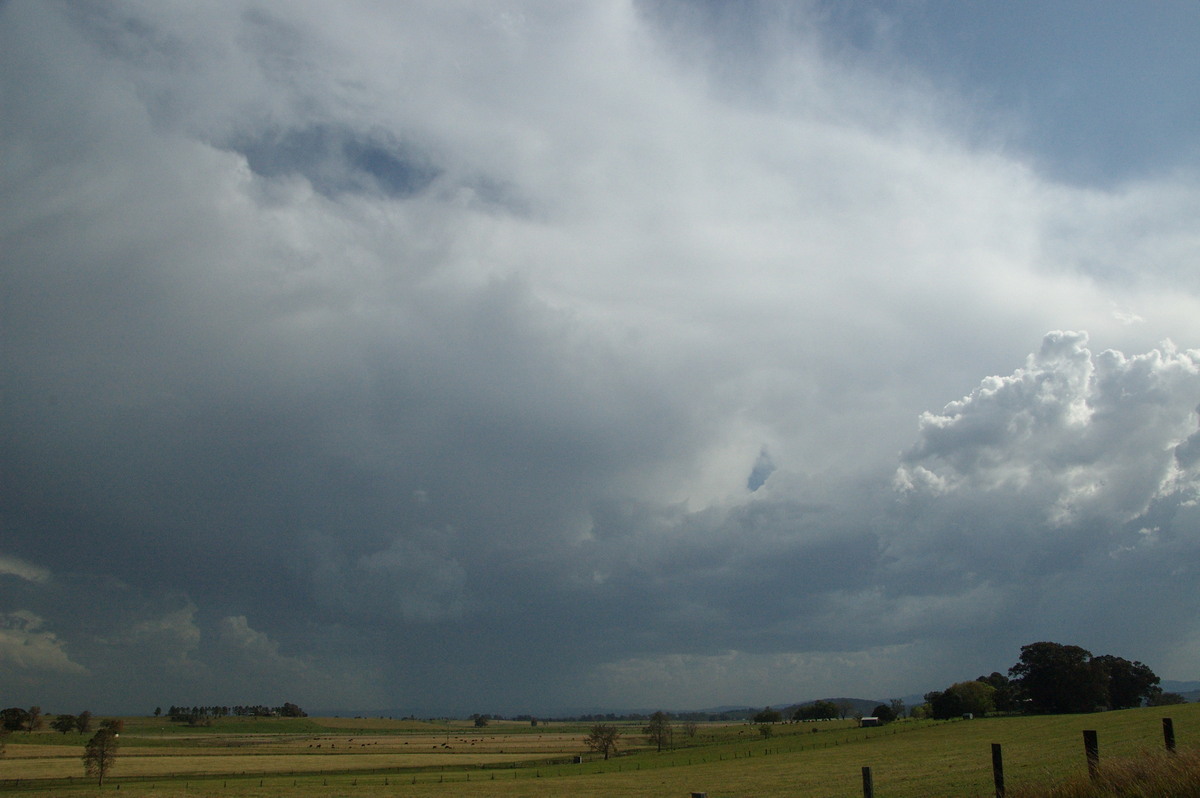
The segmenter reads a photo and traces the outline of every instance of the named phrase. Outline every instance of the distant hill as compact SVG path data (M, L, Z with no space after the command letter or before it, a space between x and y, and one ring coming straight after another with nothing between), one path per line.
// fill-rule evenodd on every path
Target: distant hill
M1172 692L1180 694L1190 703L1200 701L1200 681L1177 681L1165 680L1160 683L1160 687L1166 692Z
M864 716L869 716L875 708L881 704L888 704L886 700L865 699L846 697L817 699L794 704L782 710L784 717L790 719L798 708L814 704L818 701L826 701L840 706L849 705L853 712L859 713Z
M674 716L683 719L697 719L731 721L750 721L764 706L746 707L726 705L692 711L671 712ZM825 701L840 705L848 704L852 711L868 716L874 708L881 704L886 704L887 700L880 700L844 697L811 699L803 702L770 704L770 706L780 712L785 720L790 720L798 708L814 704L818 701Z

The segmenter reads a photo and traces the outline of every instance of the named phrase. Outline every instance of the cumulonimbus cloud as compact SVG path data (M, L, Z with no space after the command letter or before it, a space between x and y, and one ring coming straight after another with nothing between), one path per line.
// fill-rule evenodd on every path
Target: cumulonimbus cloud
M1192 499L1197 488L1194 451L1197 438L1196 398L1200 395L1200 351L1180 350L1171 344L1131 357L1109 349L1095 356L1087 347L1087 333L1055 332L1047 335L1040 350L1012 375L987 378L969 396L921 416L918 442L904 457L895 479L902 490L938 493L972 490L1010 489L1028 497L1040 497L1052 522L1066 524L1083 516L1107 518L1118 524L1144 513L1152 502L1174 492Z
M155 683L221 689L205 648L218 647L258 680L273 662L318 700L329 673L364 673L344 700L477 703L497 684L514 710L571 699L581 675L602 672L627 684L663 665L697 671L689 697L777 666L806 686L803 663L865 660L953 629L945 660L965 663L1014 617L1076 622L1038 579L1068 584L1099 619L1122 613L1071 573L1085 563L1116 586L1191 551L1190 499L1200 447L1195 436L1197 293L1186 265L1195 252L1196 181L1178 174L1112 190L1058 184L976 130L991 117L970 98L829 49L814 7L748 8L725 26L673 4L292 4L234 3L200 6L9 3L0 8L0 84L6 104L0 135L0 269L6 286L3 431L13 478L0 486L8 516L0 575L21 592L0 609L33 611L99 674L137 667L137 639L155 648ZM101 631L69 622L98 590L121 608ZM1056 327L1091 332L1054 334L1020 366L1036 338Z

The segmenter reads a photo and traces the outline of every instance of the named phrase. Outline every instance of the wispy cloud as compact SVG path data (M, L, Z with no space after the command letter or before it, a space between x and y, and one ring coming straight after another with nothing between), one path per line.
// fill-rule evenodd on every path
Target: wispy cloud
M37 583L45 582L51 578L49 570L14 557L4 555L0 555L0 575L6 575L15 576L24 580Z

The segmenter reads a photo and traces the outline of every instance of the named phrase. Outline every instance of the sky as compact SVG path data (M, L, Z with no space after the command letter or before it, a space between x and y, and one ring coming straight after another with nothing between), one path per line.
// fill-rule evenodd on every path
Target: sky
M0 10L0 702L58 712L151 712L155 706L294 702L311 711L531 714L769 704L845 695L882 699L924 692L1012 666L1024 644L1046 639L1145 662L1165 679L1200 680L1200 56L1200 3L1163 2L550 2L66 2L7 0Z

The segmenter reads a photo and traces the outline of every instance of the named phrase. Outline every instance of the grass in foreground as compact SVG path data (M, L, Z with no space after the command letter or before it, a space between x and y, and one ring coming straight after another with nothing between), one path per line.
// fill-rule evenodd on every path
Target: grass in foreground
M1077 777L1050 788L1028 787L1007 792L1011 798L1200 798L1200 749L1188 749L1173 754L1165 751L1147 751L1136 757L1124 758L1101 764L1096 779Z
M1059 784L1063 790L1088 776L1080 732L1086 728L1099 731L1102 767L1109 768L1144 751L1161 747L1161 717L1173 716L1181 754L1200 749L1200 703L1164 709L1145 709L1072 716L1011 717L932 723L902 723L880 729L859 729L841 725L782 724L767 741L752 726L706 725L688 747L669 752L636 751L607 762L588 757L579 765L564 754L582 754L582 728L557 727L554 734L534 734L501 725L485 730L489 740L447 751L441 744L484 734L454 724L371 738L366 755L342 755L346 732L338 740L337 756L317 755L310 734L299 735L290 742L258 735L239 742L263 753L246 757L244 747L208 759L225 771L188 774L167 764L176 755L180 766L197 753L190 740L180 739L178 749L138 762L148 768L159 761L159 776L145 771L136 779L134 757L118 762L104 795L120 787L122 795L173 798L193 796L330 798L334 796L428 798L451 796L554 796L635 798L707 792L711 798L731 798L735 796L853 798L861 797L861 767L872 766L876 792L882 798L993 795L990 744L1002 743L1010 796L1075 798L1076 793L1044 791ZM12 762L0 763L0 795L101 795L81 779L25 782L15 792L3 772ZM482 763L480 746L495 753L523 750L528 761ZM1196 795L1172 786L1168 792L1079 793L1086 796ZM415 746L431 756L436 745L442 765L430 765L409 753ZM83 770L74 755L62 774ZM294 754L275 760L289 745ZM386 765L375 759L387 751ZM1043 792L1017 792L1042 786ZM641 743L632 726L627 733Z

